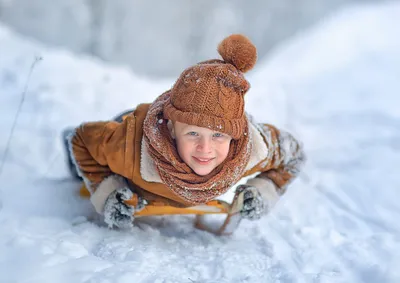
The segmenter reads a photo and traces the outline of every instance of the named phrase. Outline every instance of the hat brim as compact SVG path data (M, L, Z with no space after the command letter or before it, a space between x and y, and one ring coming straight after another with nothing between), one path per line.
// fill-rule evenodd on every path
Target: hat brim
M184 112L180 110L173 106L169 98L165 103L163 112L164 118L170 120L206 128L215 131L227 134L234 139L240 139L245 131L246 126L247 122L245 115L239 119L226 119L216 116L206 115L202 113L188 112Z

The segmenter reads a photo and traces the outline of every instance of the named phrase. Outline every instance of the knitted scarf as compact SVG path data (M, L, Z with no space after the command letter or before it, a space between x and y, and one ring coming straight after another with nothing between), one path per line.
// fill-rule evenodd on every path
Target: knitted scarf
M246 125L245 131L240 139L231 141L229 152L227 157L224 162L217 167L209 174L205 176L197 175L179 156L174 139L172 138L167 125L167 121L163 116L163 105L170 97L170 92L167 91L154 101L149 110L144 121L143 129L144 139L150 155L154 162L163 183L177 195L186 201L194 205L205 203L224 193L242 177L246 166L250 158L251 146L248 123Z

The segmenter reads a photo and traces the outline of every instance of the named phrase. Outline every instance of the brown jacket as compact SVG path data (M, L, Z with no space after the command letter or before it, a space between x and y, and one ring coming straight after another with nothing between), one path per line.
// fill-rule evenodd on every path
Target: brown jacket
M171 191L162 183L142 141L143 135L142 125L150 104L141 104L131 113L127 115L121 123L113 121L85 123L78 127L70 140L71 154L79 173L83 178L92 195L101 193L96 191L102 189L101 184L107 177L117 174L126 178L139 194L154 204L178 206L190 206L185 201ZM303 153L299 144L290 134L278 130L273 126L265 124L256 124L251 121L250 132L252 136L253 147L249 163L243 177L259 172L260 173L250 184L257 186L262 194L265 183L273 186L273 192L268 192L264 195L282 195L290 181L296 176L304 159ZM103 191L100 198L103 203L110 192L109 188ZM99 204L94 203L96 208L100 213Z

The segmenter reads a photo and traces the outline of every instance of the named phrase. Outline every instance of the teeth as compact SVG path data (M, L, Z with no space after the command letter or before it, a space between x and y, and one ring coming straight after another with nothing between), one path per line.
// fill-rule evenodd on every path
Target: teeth
M196 158L199 160L203 162L205 162L210 160L212 159L208 159Z

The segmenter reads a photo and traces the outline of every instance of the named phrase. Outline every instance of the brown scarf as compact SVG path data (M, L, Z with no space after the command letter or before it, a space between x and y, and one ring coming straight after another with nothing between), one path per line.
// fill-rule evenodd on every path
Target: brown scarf
M197 175L180 157L177 151L174 139L171 136L167 125L167 121L163 117L163 105L170 97L170 91L167 91L153 102L144 121L143 129L146 145L152 158L156 165L157 169L162 181L166 185L176 194L186 201L195 205L205 203L224 193L242 177L246 166L250 158L251 144L248 128L248 124L246 124L245 134L238 140L231 140L229 153L225 161L206 176Z

